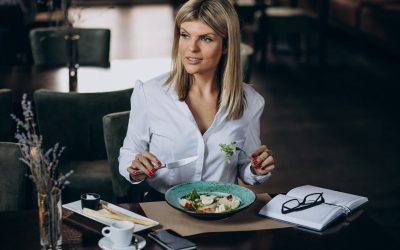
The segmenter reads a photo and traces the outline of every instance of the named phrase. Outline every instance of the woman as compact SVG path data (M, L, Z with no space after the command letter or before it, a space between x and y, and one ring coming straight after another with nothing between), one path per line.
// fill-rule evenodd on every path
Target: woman
M265 145L260 146L260 119L264 106L264 100L252 87L242 83L240 59L240 30L237 14L228 0L191 0L182 6L176 17L172 55L173 69L169 74L159 76L145 83L137 82L131 100L131 110L127 135L120 151L119 164L120 174L133 183L138 183L146 178L150 186L154 189L150 193L153 199L159 199L170 187L181 183L204 180L235 183L238 175L246 183L254 185L266 181L275 167L273 157ZM181 168L155 170L155 166L189 157L195 155L199 156L196 161ZM220 149L220 144L229 144L233 142L248 154L237 151L229 161L225 161L225 154ZM141 170L145 174L135 175Z

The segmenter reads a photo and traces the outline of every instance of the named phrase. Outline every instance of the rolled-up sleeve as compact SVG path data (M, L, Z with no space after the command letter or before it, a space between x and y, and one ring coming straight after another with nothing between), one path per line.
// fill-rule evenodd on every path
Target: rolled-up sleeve
M143 86L143 82L137 81L135 84L134 90L131 97L131 107L128 127L127 132L123 145L120 150L119 161L119 171L122 176L126 178L129 182L134 183L130 180L129 173L126 169L131 166L131 164L137 154L143 152L144 150L148 150L149 145L150 133L148 117L147 110L148 105L147 104L145 92Z
M244 144L243 149L250 155L261 145L260 134L260 122L261 116L263 112L265 104L264 98L258 95L257 94L257 98L250 100L254 102L249 108L254 110L249 110L251 114L248 118L248 130L247 130ZM251 164L250 159L246 156L239 153L240 157L238 161L239 171L239 175L242 180L247 184L254 185L265 182L271 175L270 173L261 176L253 174L250 168Z

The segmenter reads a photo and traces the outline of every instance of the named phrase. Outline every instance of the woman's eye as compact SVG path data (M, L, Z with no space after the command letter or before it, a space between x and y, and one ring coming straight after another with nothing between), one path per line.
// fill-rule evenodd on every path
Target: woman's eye
M207 43L209 43L213 41L211 38L207 37L203 37L202 40Z
M185 33L181 33L180 35L181 37L186 39L189 38L189 35Z

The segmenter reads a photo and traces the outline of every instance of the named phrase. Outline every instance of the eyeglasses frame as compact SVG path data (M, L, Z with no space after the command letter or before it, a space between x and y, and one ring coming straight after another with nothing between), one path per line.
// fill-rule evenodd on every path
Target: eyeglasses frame
M283 203L282 206L281 210L282 214L287 214L292 212L304 210L318 205L324 203L325 201L323 197L323 193L322 192L320 193L313 193L309 194L304 197L302 202L300 202L297 198L289 200ZM311 203L307 204L306 202L308 197L313 195L319 195L316 200ZM288 203L294 201L298 201L299 204L296 206L292 208L289 208L284 205Z

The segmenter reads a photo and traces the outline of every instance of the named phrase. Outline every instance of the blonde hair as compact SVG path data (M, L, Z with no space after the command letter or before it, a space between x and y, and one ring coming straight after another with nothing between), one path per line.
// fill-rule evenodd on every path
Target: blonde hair
M242 74L240 58L240 41L241 41L239 20L236 12L231 3L227 0L190 0L183 5L178 12L175 19L173 48L172 49L172 70L166 82L170 86L175 82L175 89L180 101L184 101L187 97L191 83L191 77L186 71L178 54L178 50L180 35L180 27L182 23L192 21L200 21L213 29L217 34L223 38L226 54L222 55L216 74L216 81L220 88L219 100L218 101L220 108L225 108L228 114L226 120L232 120L241 118L243 114L245 106L245 100L242 85Z

